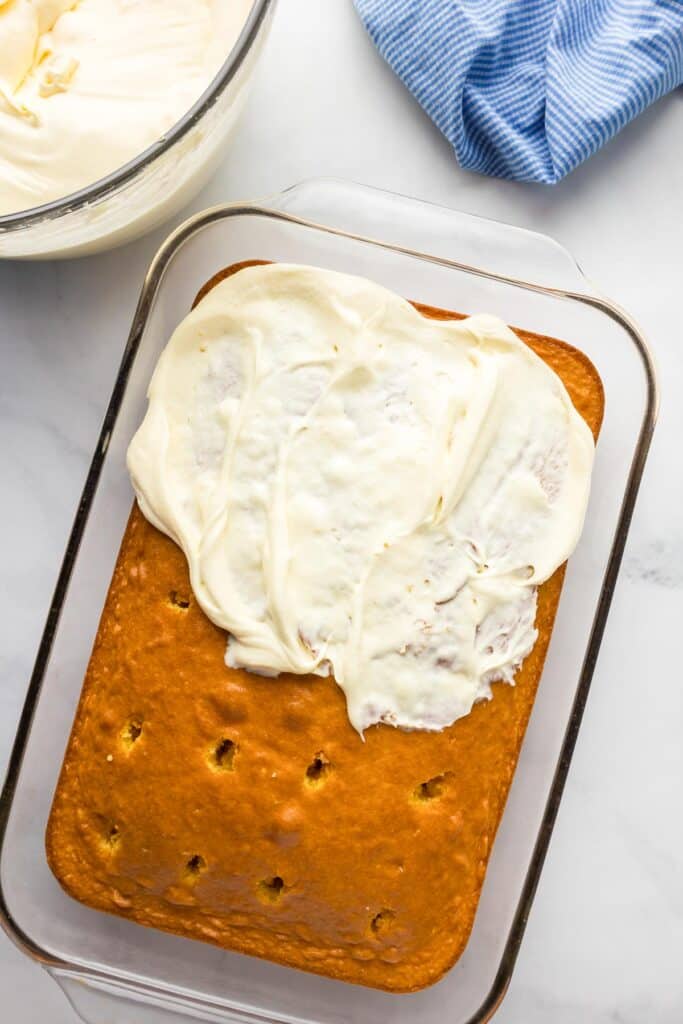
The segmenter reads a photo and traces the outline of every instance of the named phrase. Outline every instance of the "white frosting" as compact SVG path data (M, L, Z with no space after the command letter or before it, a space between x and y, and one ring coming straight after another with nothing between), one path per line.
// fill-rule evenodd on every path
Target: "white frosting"
M587 501L594 448L592 436L557 375L499 320L488 315L452 322L428 320L403 299L367 280L328 271L280 264L243 270L216 286L174 332L159 361L150 386L148 412L128 451L128 466L143 514L181 546L188 560L194 594L209 618L230 633L226 661L259 673L332 673L345 692L350 720L359 732L379 720L408 728L440 729L469 712L476 700L490 697L492 680L514 681L514 673L535 642L536 587L567 559L579 537Z
M140 153L172 127L201 95L232 49L254 0L0 0L0 215L16 212L68 195L110 173Z

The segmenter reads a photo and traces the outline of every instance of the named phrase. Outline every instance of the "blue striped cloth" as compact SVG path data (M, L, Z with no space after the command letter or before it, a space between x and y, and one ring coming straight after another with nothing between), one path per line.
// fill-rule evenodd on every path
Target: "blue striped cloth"
M557 182L605 143L651 103L683 82L683 0L355 0L356 7L375 45L450 142L462 167L486 174L525 181Z

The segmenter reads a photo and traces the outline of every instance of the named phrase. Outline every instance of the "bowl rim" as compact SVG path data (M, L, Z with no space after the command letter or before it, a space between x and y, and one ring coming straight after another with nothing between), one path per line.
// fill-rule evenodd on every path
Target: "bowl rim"
M204 91L184 115L165 133L140 153L102 178L60 198L16 212L0 216L0 235L13 233L43 222L55 220L101 201L119 188L127 184L149 165L169 150L193 128L212 107L240 70L259 34L265 20L274 6L276 0L252 0L251 9L237 39L220 68Z

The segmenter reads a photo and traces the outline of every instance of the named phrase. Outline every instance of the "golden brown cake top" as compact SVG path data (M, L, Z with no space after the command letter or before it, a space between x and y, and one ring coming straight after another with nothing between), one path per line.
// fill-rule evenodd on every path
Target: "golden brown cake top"
M540 587L536 622L539 638L511 686L494 683L495 696L442 732L405 732L381 724L368 729L362 743L347 720L343 695L332 679L291 676L267 679L224 666L225 634L203 614L192 594L185 558L177 546L148 523L136 508L131 513L104 610L48 824L47 849L51 868L69 893L88 905L157 928L343 980L398 992L415 990L436 981L459 957L469 935L487 863L540 677L560 593L563 569ZM577 409L597 436L603 409L602 389L595 369L584 355L562 342L519 331L524 340L560 374ZM459 315L419 306L424 316L444 318Z

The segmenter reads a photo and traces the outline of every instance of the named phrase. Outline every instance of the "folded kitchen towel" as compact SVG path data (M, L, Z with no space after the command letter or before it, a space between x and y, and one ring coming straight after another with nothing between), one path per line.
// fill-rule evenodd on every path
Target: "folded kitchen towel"
M375 45L450 142L462 167L487 174L524 181L557 182L604 144L651 103L683 82L683 0L355 0L356 7Z

